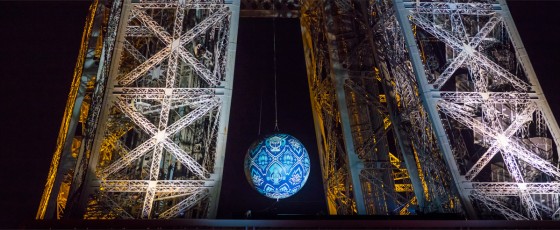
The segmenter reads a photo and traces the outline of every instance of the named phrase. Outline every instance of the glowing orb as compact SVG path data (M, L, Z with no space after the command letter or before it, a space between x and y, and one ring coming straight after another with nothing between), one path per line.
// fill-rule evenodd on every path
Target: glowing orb
M253 143L247 152L245 159L245 175L250 185L260 193L272 199L281 199L289 197L298 192L303 186L308 179L310 168L310 162L308 153L302 143L293 136L286 134L272 134Z

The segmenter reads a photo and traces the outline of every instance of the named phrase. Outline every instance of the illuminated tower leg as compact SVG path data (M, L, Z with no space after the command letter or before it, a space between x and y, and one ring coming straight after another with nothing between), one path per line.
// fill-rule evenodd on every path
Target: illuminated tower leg
M81 146L70 188L70 194L66 208L69 212L63 217L92 219L137 218L201 218L214 217L216 213L223 168L233 77L233 66L239 7L239 3L217 1L166 1L127 2L115 1L106 25L107 37L104 42L95 88L92 94L93 101L86 124L86 134Z
M552 115L513 23L505 2L494 3L428 2L413 2L398 0L393 5L398 23L398 30L385 30L384 34L387 38L401 36L402 40L396 39L393 47L404 45L400 51L406 67L404 73L414 76L422 102L421 106L427 114L442 156L451 174L451 178L462 202L463 207L471 218L500 214L507 219L554 219L559 206L558 199L560 192L555 186L560 178L560 171L558 167L558 126Z
M311 97L325 189L330 214L409 215L409 207L419 203L423 205L423 186L417 175L418 168L410 147L405 152L395 138L395 130L391 118L393 112L388 111L387 95L380 83L382 79L376 68L372 32L368 29L370 21L368 1L338 1L334 2L314 1L306 1L302 6L301 21Z
M70 191L71 183L74 177L74 172L77 163L81 157L80 153L85 131L85 124L91 99L92 92L102 48L103 36L102 27L106 12L109 10L97 1L95 1L91 4L89 14L87 18L82 38L82 42L74 72L72 84L62 122L56 146L45 187L36 217L36 219L53 218L60 219L64 214Z

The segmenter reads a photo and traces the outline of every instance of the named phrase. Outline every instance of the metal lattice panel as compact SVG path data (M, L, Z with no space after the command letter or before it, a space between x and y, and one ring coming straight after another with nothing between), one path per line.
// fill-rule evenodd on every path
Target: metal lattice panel
M388 41L394 40L383 50L401 54L402 64L388 61L394 72L403 66L406 77L394 76L395 81L410 79L418 87L411 92L423 100L412 104L412 108L424 107L420 114L430 124L427 128L435 135L432 143L440 147L439 155L444 159L456 189L469 216L481 218L498 214L507 219L557 219L559 191L556 185L560 177L557 159L558 149L558 128L542 95L536 78L524 51L520 45L520 40L504 2L484 1L421 2L415 1L396 1L392 4L382 1L377 5L389 5L388 11L394 11L394 16L380 15L379 22L394 22L393 26L386 26L377 33ZM401 98L409 98L410 90L401 90Z
M100 57L100 69L96 87L92 92L93 100L86 126L86 140L78 154L75 173L70 187L71 201L59 208L68 210L67 217L82 217L86 219L143 218L212 217L216 212L220 186L232 81L233 54L239 6L219 1L157 1L143 0L130 3L115 1L106 20L107 37L103 42L103 53Z
M409 155L408 169L412 164L416 165L417 171L410 177L415 177L421 183L414 188L422 192L415 193L418 200L418 210L425 213L463 213L458 194L453 190L452 178L445 164L438 142L439 138L435 135L426 109L419 96L419 90L418 83L414 77L411 64L408 59L408 55L404 45L405 38L400 31L394 10L394 6L389 0L380 2L372 2L371 8L373 17L371 18L378 62L384 86L394 104L391 109L392 119L400 132L399 141L402 150Z
M415 193L423 194L423 182L417 177L411 177L410 172L415 174L418 170L416 161L410 154L411 146L396 146L390 143L397 143L403 130L395 130L392 115L391 106L396 106L386 93L388 90L380 86L383 80L376 66L372 33L369 29L368 1L307 1L302 4L301 20L312 101L319 144L329 213L346 215L351 214L398 214L407 215L412 213L419 202L416 198Z
M409 214L414 210L426 213L453 213L474 218L493 218L499 214L507 219L557 219L559 191L556 185L559 179L558 158L558 126L548 108L504 2L486 1L340 1L329 2L311 1L303 3L301 18L311 94L319 143L326 194L331 214ZM382 142L389 137L395 138L387 143ZM363 28L370 28L370 32L363 32ZM370 80L377 83L368 86Z
M142 0L130 2L114 1L110 8L95 1L91 7L73 83L56 150L37 218L81 217L90 219L139 218L210 217L215 213L220 184L232 82L232 63L239 6L247 17L300 17L324 186L330 214L362 214L407 215L419 212L466 215L470 218L541 219L560 219L560 170L558 166L560 130L548 106L504 1L484 0L425 1L399 0L274 1L264 0L243 0L237 5L211 0Z

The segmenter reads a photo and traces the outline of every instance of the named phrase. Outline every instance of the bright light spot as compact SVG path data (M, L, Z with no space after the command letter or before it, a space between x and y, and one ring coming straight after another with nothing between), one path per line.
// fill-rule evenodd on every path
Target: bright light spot
M463 49L467 54L472 55L474 54L475 50L472 48L474 47L472 47L467 44L463 44Z
M527 187L526 183L519 183L517 184L520 190L526 190L527 188Z
M500 135L499 134L497 138L498 144L499 144L503 147L505 147L509 145L509 141L507 137L505 135L501 134Z
M165 131L159 131L155 136L155 137L157 141L157 142L161 142L166 138L166 134Z
M181 45L181 40L179 39L177 39L173 41L172 44L172 50L174 50Z

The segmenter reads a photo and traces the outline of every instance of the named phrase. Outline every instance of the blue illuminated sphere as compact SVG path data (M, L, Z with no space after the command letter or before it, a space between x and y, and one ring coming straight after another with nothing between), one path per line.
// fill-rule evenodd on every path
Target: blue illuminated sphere
M303 145L299 140L292 136L287 134L272 134L253 143L247 152L245 159L245 175L250 185L260 193L272 199L281 199L289 197L298 192L303 186L308 179L310 168L310 162L308 153Z

